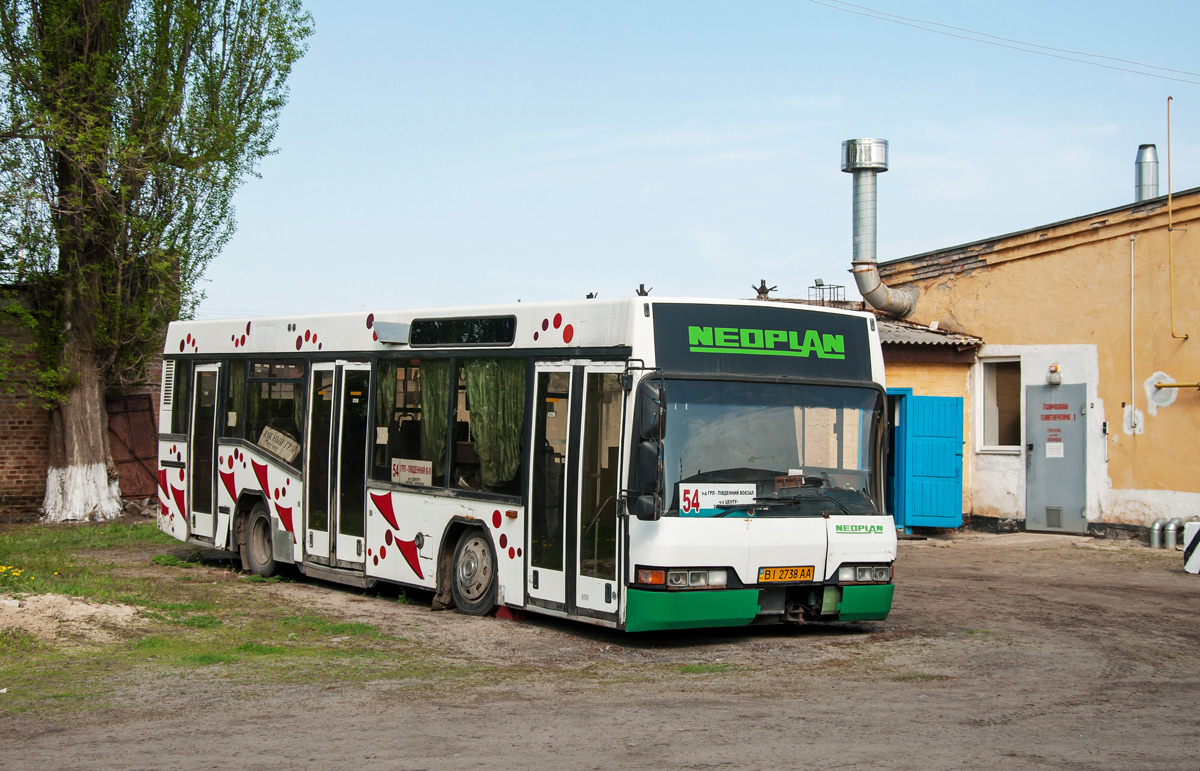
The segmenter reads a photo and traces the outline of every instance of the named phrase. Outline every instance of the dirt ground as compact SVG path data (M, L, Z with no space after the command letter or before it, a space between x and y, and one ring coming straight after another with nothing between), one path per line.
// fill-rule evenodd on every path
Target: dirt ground
M1130 544L1061 536L958 534L901 543L894 611L886 622L631 635L531 616L524 621L470 618L315 583L266 584L261 591L382 626L459 661L487 664L479 670L535 672L539 675L480 682L447 690L393 682L330 688L280 687L259 691L214 679L155 678L114 695L116 706L55 718L29 713L0 718L0 766L7 768L125 768L586 769L834 769L838 768L1149 769L1200 767L1200 577L1182 572L1182 557ZM608 673L601 679L569 675L593 671Z

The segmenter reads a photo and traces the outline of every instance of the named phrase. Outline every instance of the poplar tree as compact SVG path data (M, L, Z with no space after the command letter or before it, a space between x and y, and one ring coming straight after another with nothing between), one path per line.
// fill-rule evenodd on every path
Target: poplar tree
M37 357L23 356L11 340L0 342L0 378L24 373L49 412L50 465L43 508L48 520L115 517L120 511L119 488L107 434L106 395L144 381L146 362L160 349L167 322L189 316L201 297L196 282L235 229L232 195L271 151L292 67L303 54L313 25L299 0L0 0L0 283L22 300L0 300L9 322L27 326L36 341Z

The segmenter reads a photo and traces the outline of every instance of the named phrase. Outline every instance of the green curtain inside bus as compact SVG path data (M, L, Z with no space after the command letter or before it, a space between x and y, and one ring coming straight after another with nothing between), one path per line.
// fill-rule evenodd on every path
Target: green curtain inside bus
M468 401L471 407L471 431L476 452L480 460L480 476L484 485L493 486L511 481L516 475L521 465L521 433L525 400L526 365L524 359L479 359L466 361L463 365Z
M421 386L420 398L421 412L421 428L420 432L422 459L433 462L433 476L439 476L445 473L445 461L446 435L449 406L451 363L447 360L424 360L419 363Z

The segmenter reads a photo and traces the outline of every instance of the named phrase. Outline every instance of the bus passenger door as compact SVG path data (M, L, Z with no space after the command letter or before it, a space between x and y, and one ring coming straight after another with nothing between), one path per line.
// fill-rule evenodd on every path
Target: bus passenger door
M624 394L620 381L621 367L588 365L583 376L583 399L578 488L579 492L574 525L569 531L575 532L575 576L574 603L576 611L589 615L617 614L619 593L618 570L618 511L620 444Z
M306 518L305 558L328 564L330 553L329 520L330 508L330 461L333 436L334 398L334 364L313 364L311 370L309 400L309 432L307 446L308 450L305 470Z
M370 391L370 365L365 363L339 363L337 367L339 390L336 400L338 405L337 432L330 458L336 465L331 467L331 486L334 492L333 506L336 534L333 557L337 566L348 568L361 568L365 565L366 475L369 425L368 398Z
M573 369L569 366L537 364L535 370L535 395L530 490L527 591L532 604L566 612L566 583L565 579L568 476L568 456L571 415L570 389Z
M191 449L188 465L190 498L190 532L192 536L211 538L215 535L215 513L214 500L215 494L218 387L220 364L205 364L194 367L194 381L189 445Z

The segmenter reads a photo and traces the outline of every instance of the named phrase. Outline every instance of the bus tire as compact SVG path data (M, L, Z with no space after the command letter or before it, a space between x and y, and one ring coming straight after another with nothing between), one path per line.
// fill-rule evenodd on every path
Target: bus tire
M496 571L496 560L490 541L479 528L469 528L462 533L455 548L451 566L450 589L456 610L463 614L481 616L490 614L495 608L497 592Z
M273 556L272 529L271 515L265 506L260 502L255 504L247 518L245 542L245 556L244 563L250 572L265 577L273 576L277 569L277 563Z

